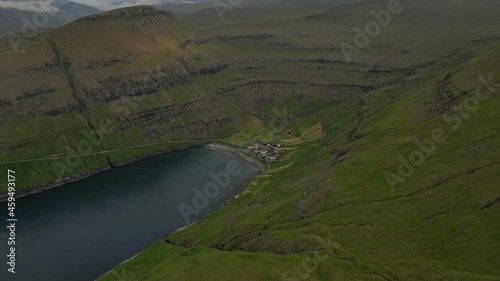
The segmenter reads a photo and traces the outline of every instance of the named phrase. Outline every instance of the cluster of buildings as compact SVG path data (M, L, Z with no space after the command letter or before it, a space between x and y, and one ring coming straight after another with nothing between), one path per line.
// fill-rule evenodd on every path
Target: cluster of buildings
M279 144L269 143L259 142L247 147L246 152L257 156L270 163L273 163L278 161L280 157L280 153L278 149L283 147L283 145Z

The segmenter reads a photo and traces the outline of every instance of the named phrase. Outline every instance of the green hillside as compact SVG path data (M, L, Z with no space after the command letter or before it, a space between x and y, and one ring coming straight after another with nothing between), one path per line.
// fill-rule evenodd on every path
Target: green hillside
M214 11L203 9L181 19L147 7L136 7L85 18L60 29L42 33L22 44L20 52L15 53L4 38L0 59L3 90L0 94L0 167L25 172L18 182L27 194L39 187L56 184L157 153L221 140L238 145L264 140L275 140L286 145L284 157L251 182L239 198L187 228L175 232L104 276L101 280L489 280L500 280L499 184L500 156L499 106L500 20L496 14L500 6L495 0L402 1L399 12L363 47L358 46L354 28L364 29L375 17L369 12L387 10L389 1L330 1L330 5L317 0L306 10L307 1L288 1L286 7L271 3L263 8L243 6L227 12L225 20L214 25Z
M236 201L192 226L169 236L101 280L255 280L498 280L500 276L497 253L500 246L498 230L499 173L500 163L498 129L498 94L489 92L487 87L480 87L480 97L489 97L478 102L478 107L458 123L459 110L450 115L440 113L442 105L436 102L439 86L448 75L448 95L458 95L452 104L465 107L467 98L474 99L475 88L481 84L477 77L492 75L493 81L498 81L500 74L497 70L499 45L474 54L466 63L461 53L446 60L447 67L422 70L404 79L407 86L392 86L366 95L362 106L353 103L332 107L296 122L298 130L303 131L319 123L326 134L321 139L299 142L289 146L293 151L276 167L251 182L245 194ZM432 155L425 158L404 181L391 186L383 175L388 171L398 175L399 155L407 159L416 151L428 151L432 147L422 150L413 142L431 139L435 130L444 132ZM444 116L455 117L452 122L444 120Z

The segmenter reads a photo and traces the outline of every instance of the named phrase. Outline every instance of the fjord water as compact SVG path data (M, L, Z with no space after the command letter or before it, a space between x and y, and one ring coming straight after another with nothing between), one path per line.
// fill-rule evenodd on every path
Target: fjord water
M230 176L229 184L213 199L208 199L209 204L197 217L217 209L227 199L232 197L242 189L241 182L258 174L258 170L250 164L229 154L216 151L203 147L160 155L95 175L86 179L24 198L19 198L16 202L16 274L7 273L7 256L6 230L5 226L0 229L1 268L0 280L43 281L89 281L95 279L124 260L143 250L156 240L160 239L172 231L187 224L178 208L180 202L193 207L194 188L203 191L205 185L214 181L209 174L227 170L227 164L236 161L241 169L240 173ZM7 217L7 204L3 201L0 205L0 217L1 225L5 225ZM16 171L16 177L22 177L24 171Z

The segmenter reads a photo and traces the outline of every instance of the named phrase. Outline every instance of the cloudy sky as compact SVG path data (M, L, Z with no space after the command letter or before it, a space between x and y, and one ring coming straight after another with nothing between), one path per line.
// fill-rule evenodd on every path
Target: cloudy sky
M94 7L95 7L101 10L107 10L119 8L136 5L154 5L159 4L163 2L186 2L188 1L169 0L165 1L159 0L70 0L74 2ZM63 3L68 0L0 0L0 8L14 8L23 10L34 11L57 11L57 3Z
M155 5L159 4L163 1L161 0L72 0L72 2L74 2L86 5L95 7L101 10L107 10L125 7L135 5Z
M4 0L0 0L0 8L12 8L31 11L40 11L40 10L53 12L51 11L57 11L57 7L56 9L52 4L52 0L46 0L28 1L24 1Z

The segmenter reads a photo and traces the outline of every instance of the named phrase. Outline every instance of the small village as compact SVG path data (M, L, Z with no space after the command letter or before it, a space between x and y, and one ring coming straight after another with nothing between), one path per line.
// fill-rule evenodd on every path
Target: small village
M246 152L247 152L256 156L263 159L264 160L269 163L274 163L278 161L280 157L280 153L279 149L284 147L284 145L272 143L259 142L249 146L246 148Z

